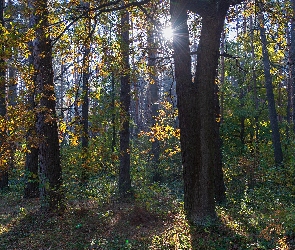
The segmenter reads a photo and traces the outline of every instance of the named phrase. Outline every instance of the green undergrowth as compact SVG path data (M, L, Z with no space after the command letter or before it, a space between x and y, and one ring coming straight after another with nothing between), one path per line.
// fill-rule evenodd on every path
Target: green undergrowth
M21 189L13 186L0 194L0 249L100 249L104 250L121 249L208 249L216 250L253 249L295 249L295 227L295 205L290 201L280 200L280 191L275 192L267 186L258 186L252 190L245 189L243 194L236 200L228 194L228 201L226 205L217 207L219 221L214 225L196 227L189 225L184 215L182 199L173 188L179 188L179 186L151 183L135 187L135 199L130 201L120 201L117 197L115 192L116 184L105 187L101 178L93 178L88 187L79 190L80 199L73 197L79 194L77 190L67 190L67 209L62 216L42 214L39 210L39 199L24 200L20 194ZM96 185L96 191L92 191ZM105 192L104 196L101 192Z

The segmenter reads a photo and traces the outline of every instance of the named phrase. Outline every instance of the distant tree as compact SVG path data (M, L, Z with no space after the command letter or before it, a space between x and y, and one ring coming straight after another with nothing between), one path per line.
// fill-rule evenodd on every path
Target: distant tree
M28 42L28 48L30 52L28 59L28 65L29 69L30 81L27 88L28 89L27 96L27 105L29 117L28 118L29 125L28 130L26 135L26 139L27 149L25 161L25 181L24 198L34 198L39 197L40 193L39 190L38 155L38 145L37 138L36 123L37 119L35 111L36 106L35 99L36 84L35 79L36 76L33 68L34 66L33 45L33 41ZM36 25L34 16L32 14L29 21L29 28L33 28ZM30 7L33 8L31 0L29 1Z
M263 7L262 3L259 3L259 9L260 9L258 14L259 28L261 40L262 48L263 62L264 68L265 84L268 106L270 122L272 135L272 143L273 143L275 163L280 166L283 162L283 155L281 145L280 133L279 131L278 120L275 101L273 89L273 83L271 73L271 66L268 49L267 48L267 43L268 45L264 23L265 23L263 13Z
M60 153L57 126L57 120L55 106L56 105L53 78L52 55L52 49L50 37L48 34L49 25L48 18L47 1L32 0L33 11L33 15L35 26L35 36L33 52L34 60L35 81L37 97L37 133L39 141L39 154L40 176L41 186L40 190L41 204L41 208L47 211L62 211L63 207L62 177L62 172L60 158Z
M129 47L130 42L129 37L129 12L123 9L121 19L121 44L122 62L123 64L122 69L120 97L121 109L121 120L122 126L119 133L120 139L120 148L119 157L120 161L119 174L119 193L122 198L132 196L131 187L130 164L130 114L129 112L131 99L130 92L131 88L130 81L130 75L129 54L130 56Z
M222 92L220 93L218 85L216 83L215 90L215 104L216 126L216 138L218 138L218 143L216 143L216 161L215 159L216 168L214 180L215 190L215 199L217 203L222 203L226 201L226 196L225 192L226 190L223 176L223 172L222 149L222 140L220 136L220 125L222 124L223 118L223 107L224 97ZM220 86L224 85L225 72L224 57L222 56L220 58ZM220 53L221 55L226 51L224 51L225 47L225 34L226 33L222 32L221 39ZM219 103L219 96L220 98L221 106Z
M91 34L91 20L88 13L85 23L85 29L86 39L84 43L83 48L84 53L83 55L82 70L83 68L82 77L82 135L81 139L82 145L82 183L86 183L88 179L87 168L87 164L89 141L89 129L88 125L89 121L89 80L90 74L89 70L90 64L89 59L90 61L90 50L91 42L90 44ZM90 7L90 3L84 3L85 9L89 11Z
M292 12L291 20L290 39L290 52L289 50L290 57L290 71L291 75L290 80L290 92L292 96L290 99L290 107L292 103L292 109L291 107L289 108L293 111L291 115L293 118L293 131L295 134L295 0L291 0Z
M0 43L0 115L1 123L3 124L0 124L1 128L0 133L0 189L4 189L4 188L8 187L8 174L6 161L5 156L7 144L6 146L6 127L5 129L6 103L5 97L6 95L6 83L5 79L6 73L5 52L5 46L3 42L5 42L3 40L1 45ZM4 33L4 5L5 1L4 0L0 0L0 37L2 37Z
M156 67L157 47L157 43L155 40L156 35L155 34L156 32L153 26L154 25L150 23L147 31L148 57L148 66L150 67L149 78L150 107L151 111L151 126L156 126L156 119L158 115L159 103L159 91L157 71ZM161 180L161 174L159 170L160 156L160 144L159 139L155 137L152 142L152 147L151 151L152 157L152 180L156 182Z

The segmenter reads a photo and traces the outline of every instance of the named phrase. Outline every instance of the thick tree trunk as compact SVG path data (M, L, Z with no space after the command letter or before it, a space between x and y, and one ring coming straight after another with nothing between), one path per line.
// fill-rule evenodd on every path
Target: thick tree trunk
M41 208L47 211L60 212L64 209L63 203L62 180L62 173L60 159L60 153L58 136L56 110L55 109L56 102L53 79L52 54L51 41L46 31L49 27L48 20L47 1L36 0L33 2L35 23L39 24L35 30L35 36L33 53L34 59L34 67L36 74L36 86L39 99L37 105L37 133L40 141L39 146L39 155L40 173L41 187L40 191L41 201Z
M217 169L216 166L217 162L214 162L216 154L219 154L220 146L218 133L214 132L216 131L215 101L215 83L216 71L218 64L220 39L223 28L224 20L226 12L221 11L214 16L203 16L202 23L202 28L200 40L197 53L197 62L195 82L197 89L197 94L200 128L200 148L201 154L200 175L199 180L200 186L206 187L201 197L202 203L206 203L204 210L207 210L208 216L214 216L214 187L211 182L212 176L214 176L214 170L222 171L222 169ZM202 210L198 213L202 214Z
M186 7L182 1L171 1L171 15L173 28L175 33L173 40L175 66L176 88L178 99L179 121L181 133L181 143L182 159L184 171L184 204L186 213L188 218L192 223L202 225L208 222L216 220L215 206L214 173L216 169L215 156L218 152L216 146L219 140L216 130L216 119L215 112L216 108L215 93L215 80L218 63L220 39L227 8L223 6L218 10L212 6L202 10L202 30L197 52L196 78L192 84L190 49L189 46L189 34L187 24L187 18Z
M6 92L5 87L5 83L6 67L4 57L5 59L5 49L3 44L0 44L0 119L6 119L6 103L5 98ZM0 164L0 189L4 189L4 188L8 187L8 175L7 164ZM5 126L4 128L2 127L0 131L0 157L0 162L4 162L1 159L3 157L4 157L7 145L6 144L6 135L4 131L6 131ZM2 26L4 26L4 0L0 0L0 21ZM0 37L2 31L0 29ZM4 126L6 125L0 124L0 126Z
M120 139L120 157L119 180L119 191L121 198L124 198L132 196L131 187L130 164L130 129L129 125L130 119L130 114L129 112L131 99L130 92L131 86L130 88L129 57L129 14L127 10L124 10L121 18L122 34L121 32L122 39L121 46L121 50L123 58L123 70L121 78L121 89L120 93L121 113L121 117L122 127L119 133Z
M265 32L264 23L264 19L263 14L261 11L258 15L260 35L262 44L262 49L264 69L265 81L265 85L267 97L269 114L270 122L272 133L272 139L274 151L275 164L280 165L283 163L283 155L281 145L280 135L279 130L277 114L275 104L274 94L273 92L272 77L270 71L271 68L270 63L269 55L267 47L267 40Z

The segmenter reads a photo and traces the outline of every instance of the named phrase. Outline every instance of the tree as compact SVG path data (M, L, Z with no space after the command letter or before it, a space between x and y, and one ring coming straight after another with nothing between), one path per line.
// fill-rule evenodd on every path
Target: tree
M87 37L83 46L84 48L83 62L82 69L83 67L82 80L82 94L83 98L82 107L82 139L81 137L82 145L82 183L84 183L88 180L87 173L87 159L89 143L89 131L88 127L89 119L89 80L90 74L89 70L90 50L91 27L91 20L89 16L86 18L85 29L87 30L85 30ZM86 9L89 11L90 7L89 3L84 3Z
M259 28L262 46L263 63L264 67L265 85L266 90L270 122L272 134L272 140L274 151L274 156L276 165L281 165L283 162L283 155L281 146L281 142L279 130L277 114L275 104L275 100L273 91L272 78L270 71L271 67L267 45L267 41L264 24L264 19L262 9L262 3L259 3L260 10L258 14Z
M289 51L290 57L290 71L291 75L290 80L290 88L292 95L290 102L292 103L292 107L293 127L293 132L295 133L295 89L295 1L293 0L291 0L292 11L291 22L290 37L291 35L290 48L290 53Z
M225 16L230 5L236 3L233 1L191 1L173 0L171 3L171 20L174 32L173 41L177 98L177 102L179 113L179 122L181 134L180 138L184 180L184 205L187 217L192 224L202 225L208 222L212 222L216 220L215 208L214 173L217 169L214 162L216 151L216 145L218 145L218 137L216 131L215 100L215 83L216 71L218 64L220 39L223 28ZM187 23L187 9L199 14L202 18L202 29L197 51L197 58L196 73L194 82L192 82L189 34Z
M35 81L37 97L37 133L39 141L39 154L40 176L41 186L40 190L41 202L41 208L48 211L62 211L63 207L62 176L62 172L60 158L60 153L57 126L57 120L55 106L56 105L53 78L52 55L52 49L50 37L48 34L49 23L48 18L47 1L32 0L34 24L35 24L35 36L33 52L34 61Z
M150 96L151 116L152 126L156 126L156 118L158 115L159 104L158 81L156 65L156 47L157 45L155 39L155 31L153 25L154 24L150 24L147 31L148 35L147 39L148 49L148 66L150 67L149 80L150 78L149 92ZM160 144L159 139L155 137L152 142L151 155L152 153L152 180L156 182L161 180L161 174L159 170L160 156Z
M129 12L123 9L121 19L121 48L123 68L122 67L121 86L120 94L121 112L121 117L122 127L119 132L120 140L120 153L119 160L120 158L119 179L119 193L122 198L132 196L131 189L130 164L130 130L129 125L130 119L130 115L129 111L131 99L130 92L131 87L130 84L130 76L129 53Z
M33 45L33 41L28 42L28 46L30 53L28 60L28 65L30 77L30 81L28 84L27 104L28 112L28 119L29 125L28 130L26 135L26 139L27 149L25 163L25 181L24 198L34 198L39 197L40 193L39 190L38 161L38 151L37 138L36 123L37 119L35 111L36 106L35 99L36 82L35 81L35 73L33 68L34 66ZM29 21L29 28L32 28L36 25L34 16L32 14Z
M6 143L5 137L6 139L5 131L6 131L5 127L6 105L5 95L6 95L5 77L6 73L5 57L4 52L5 54L5 48L3 42L4 42L2 39L2 44L0 44L0 117L1 121L0 142L0 189L4 189L4 188L8 187L8 177L7 164L5 163L5 159ZM3 36L4 30L4 0L0 0L0 36Z

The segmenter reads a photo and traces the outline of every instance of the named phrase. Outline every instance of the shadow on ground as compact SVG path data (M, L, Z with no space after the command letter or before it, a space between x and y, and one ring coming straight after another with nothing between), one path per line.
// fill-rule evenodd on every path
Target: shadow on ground
M30 206L31 212L25 207L19 207L14 210L10 209L1 212L0 249L100 249L104 250L111 249L147 249L152 243L153 235L161 234L168 226L170 218L157 215L148 211L144 208L130 203L121 203L117 202L101 207L93 202L88 201L86 202L76 202L69 206L65 214L61 216L51 215L43 215L35 206ZM39 202L35 201L36 205Z

